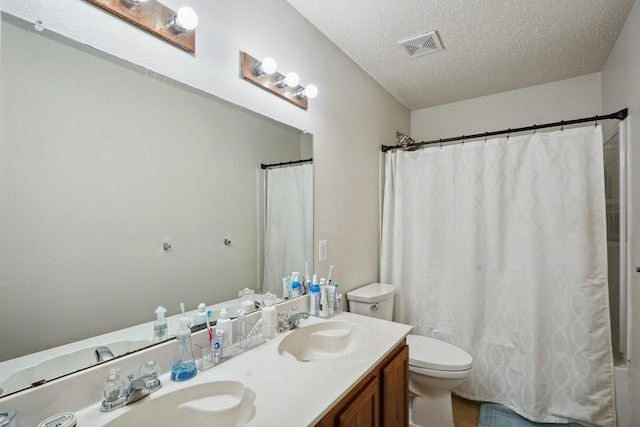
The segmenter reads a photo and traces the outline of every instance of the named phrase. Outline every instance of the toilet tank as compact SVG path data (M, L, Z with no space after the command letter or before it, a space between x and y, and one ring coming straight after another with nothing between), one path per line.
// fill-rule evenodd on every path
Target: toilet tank
M347 293L347 297L349 304L349 311L354 313L391 321L393 316L393 301L396 288L394 285L377 283L372 283Z

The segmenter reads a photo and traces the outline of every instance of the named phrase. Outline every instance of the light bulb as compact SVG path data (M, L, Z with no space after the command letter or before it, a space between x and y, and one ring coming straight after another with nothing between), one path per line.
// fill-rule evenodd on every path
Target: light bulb
M285 77L283 81L285 87L294 87L298 85L299 83L299 76L294 72L289 72Z
M311 84L309 84L303 91L304 94L307 98L312 99L316 97L318 93L318 89L315 85Z
M300 99L311 99L316 97L318 93L318 90L316 86L312 84L310 84L305 88L303 88L299 90L295 93L295 96Z
M254 75L258 77L267 74L272 74L276 72L277 66L276 60L270 57L267 57L260 62L256 64L255 63L251 66Z
M175 18L175 23L180 29L185 30L192 30L196 28L198 24L198 17L194 10L188 7L181 7L178 11Z

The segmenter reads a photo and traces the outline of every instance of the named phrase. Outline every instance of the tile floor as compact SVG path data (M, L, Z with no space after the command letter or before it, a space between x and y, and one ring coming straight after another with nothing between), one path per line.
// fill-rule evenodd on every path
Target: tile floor
M453 413L454 423L455 427L477 427L480 408L480 402L471 401L454 395L452 395Z

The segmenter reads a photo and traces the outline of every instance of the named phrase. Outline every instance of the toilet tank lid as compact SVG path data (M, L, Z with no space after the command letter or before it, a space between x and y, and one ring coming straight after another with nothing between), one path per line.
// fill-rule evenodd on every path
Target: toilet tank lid
M462 371L471 368L473 360L471 355L460 348L448 343L429 337L417 335L407 335L406 341L409 346L409 364L412 366L443 371Z
M369 303L374 303L386 300L393 296L396 288L395 285L376 283L372 283L347 293L347 299L350 301Z

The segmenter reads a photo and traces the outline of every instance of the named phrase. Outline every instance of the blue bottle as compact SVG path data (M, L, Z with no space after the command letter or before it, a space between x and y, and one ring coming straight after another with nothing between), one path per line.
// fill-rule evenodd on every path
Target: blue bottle
M180 326L176 333L177 343L176 357L171 372L171 380L176 381L185 381L195 377L197 370L191 346L191 331L189 326L190 322L190 318L184 317L180 319Z

